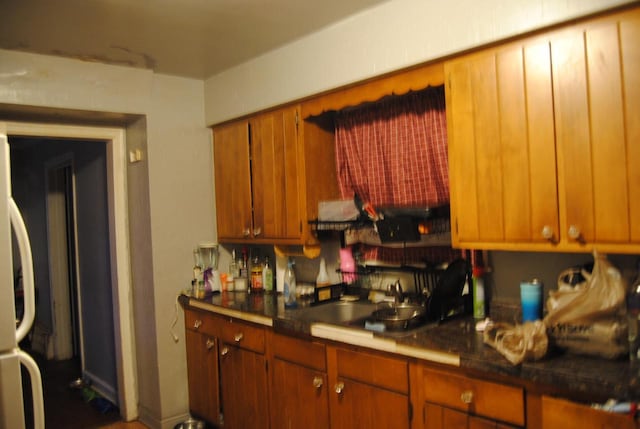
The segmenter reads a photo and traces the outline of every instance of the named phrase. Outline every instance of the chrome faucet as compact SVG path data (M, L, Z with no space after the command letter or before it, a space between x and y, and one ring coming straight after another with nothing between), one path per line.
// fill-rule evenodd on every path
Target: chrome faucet
M403 302L404 301L403 290L402 288L399 280L397 280L394 284L390 284L387 289L388 289L389 295L394 296L394 300L395 304L399 304Z

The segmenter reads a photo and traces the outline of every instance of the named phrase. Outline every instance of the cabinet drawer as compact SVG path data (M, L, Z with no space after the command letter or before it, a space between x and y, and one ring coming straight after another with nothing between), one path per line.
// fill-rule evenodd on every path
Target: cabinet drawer
M273 337L273 348L275 357L310 368L320 371L326 371L326 364L325 345L316 342L294 338L282 335L276 334Z
M215 337L219 337L222 319L206 312L185 309L185 329L201 333Z
M235 345L239 347L259 353L264 353L265 345L265 336L263 328L254 326L239 321L233 320L224 320L220 338L226 343Z
M524 392L522 388L510 386L449 373L425 369L423 380L418 381L423 383L424 396L427 401L439 404L471 413L523 426L525 421Z
M636 428L635 422L630 416L611 413L594 409L588 406L561 399L543 396L542 399L542 428L582 429L632 429Z
M408 363L404 360L344 349L337 349L337 360L338 376L348 378L391 390L404 394L408 394Z

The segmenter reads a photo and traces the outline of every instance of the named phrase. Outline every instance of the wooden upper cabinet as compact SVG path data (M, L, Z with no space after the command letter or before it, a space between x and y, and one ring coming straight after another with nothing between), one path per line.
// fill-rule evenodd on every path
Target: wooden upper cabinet
M258 115L250 119L251 140L253 200L254 216L254 237L269 239L298 239L302 233L302 222L299 197L301 193L299 181L300 157L300 146L298 142L298 122L299 114L297 105Z
M219 241L293 245L319 245L310 230L308 220L317 219L318 201L338 198L333 135L333 128L319 121L304 121L300 119L300 105L296 104L254 115L246 120L237 121L213 128L214 148L215 191Z
M605 252L636 253L640 247L640 171L634 167L640 160L640 149L636 143L640 135L640 123L635 119L640 111L640 46L636 42L640 36L640 11L636 9L577 24L565 29L477 52L449 61L445 64L452 219L452 240L455 247L489 249L589 251L595 246Z
M249 129L247 120L243 120L214 128L213 132L214 142L214 166L216 209L217 217L218 237L220 241L249 238L253 227L252 214L249 137Z
M486 51L446 63L447 84L446 88L449 137L449 157L453 239L454 245L483 247L492 243L547 243L541 232L546 226L558 234L558 213L556 189L555 152L550 54L548 45L541 43L529 46L518 45Z

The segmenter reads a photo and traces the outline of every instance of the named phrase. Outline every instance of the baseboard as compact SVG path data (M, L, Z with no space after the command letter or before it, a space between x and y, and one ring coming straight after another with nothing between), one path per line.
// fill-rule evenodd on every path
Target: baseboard
M191 417L188 413L161 419L156 418L151 411L146 408L140 405L138 409L139 413L138 420L139 421L147 426L151 429L174 429L176 425L185 421Z

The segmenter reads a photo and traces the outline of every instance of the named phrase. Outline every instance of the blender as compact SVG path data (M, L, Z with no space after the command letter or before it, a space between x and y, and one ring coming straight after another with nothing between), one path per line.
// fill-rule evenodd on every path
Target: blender
M205 291L212 292L220 291L221 287L220 276L218 270L218 259L219 257L218 244L214 242L206 242L198 244L198 249L199 257L202 269Z

